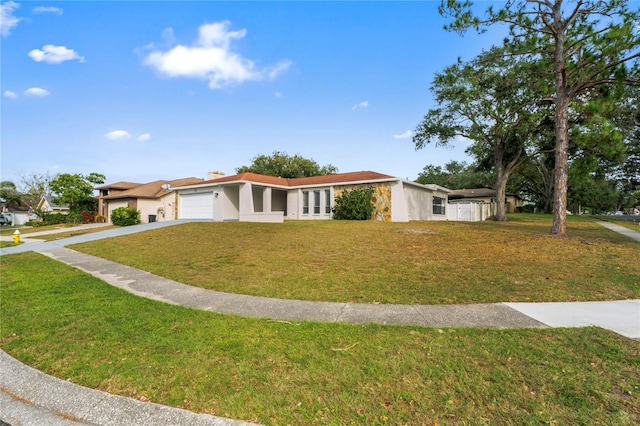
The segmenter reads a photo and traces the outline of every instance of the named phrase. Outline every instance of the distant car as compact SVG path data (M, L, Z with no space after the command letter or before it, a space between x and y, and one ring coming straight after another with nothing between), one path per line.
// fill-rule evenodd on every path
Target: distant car
M2 213L4 214L0 214L0 226L5 225L11 225L12 223L12 217L11 213Z

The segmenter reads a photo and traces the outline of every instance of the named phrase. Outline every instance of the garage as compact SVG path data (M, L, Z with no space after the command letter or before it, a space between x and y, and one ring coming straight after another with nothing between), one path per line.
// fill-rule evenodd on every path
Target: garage
M214 198L212 190L211 192L206 192L187 194L180 194L179 199L179 218L184 219L213 219L214 215Z

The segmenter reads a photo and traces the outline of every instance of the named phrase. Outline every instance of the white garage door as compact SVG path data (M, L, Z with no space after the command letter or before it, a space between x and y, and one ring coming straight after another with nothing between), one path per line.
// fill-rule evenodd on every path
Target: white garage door
M213 196L213 192L204 192L202 193L188 194L180 195L179 202L179 218L186 219L213 219L213 215L214 209L213 204L214 200Z

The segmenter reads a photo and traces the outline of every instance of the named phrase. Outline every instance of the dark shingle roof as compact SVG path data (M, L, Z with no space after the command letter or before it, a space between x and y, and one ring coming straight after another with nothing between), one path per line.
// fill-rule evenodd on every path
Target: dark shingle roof
M158 198L170 192L170 189L163 188L164 185L169 185L169 187L175 187L193 185L198 184L203 182L203 180L195 177L186 178L173 180L159 180L144 184L140 184L130 189L110 195L104 197L105 200L109 200L127 198ZM113 188L113 185L108 187Z

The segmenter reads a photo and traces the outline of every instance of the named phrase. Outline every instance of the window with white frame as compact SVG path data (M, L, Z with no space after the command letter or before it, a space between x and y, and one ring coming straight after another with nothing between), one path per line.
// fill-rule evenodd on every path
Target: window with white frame
M445 199L441 197L434 196L433 199L433 214L444 215L445 213Z
M320 214L320 191L318 190L316 190L312 193L314 193L314 210L313 208L314 214Z
M326 189L325 192L325 214L330 214L331 212L331 198L330 189Z
M303 191L303 209L302 213L305 214L309 214L309 192L307 191Z

